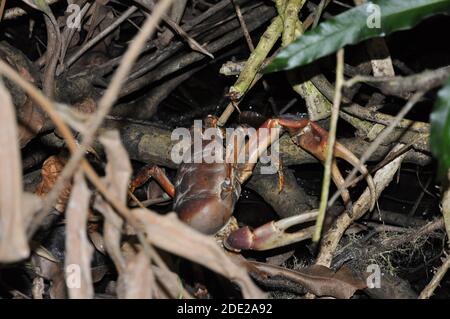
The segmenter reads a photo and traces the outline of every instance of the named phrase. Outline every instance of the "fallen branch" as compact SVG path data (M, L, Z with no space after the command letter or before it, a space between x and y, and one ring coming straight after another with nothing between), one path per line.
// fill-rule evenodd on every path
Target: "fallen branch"
M75 175L74 184L71 195L66 214L67 218L67 230L65 246L66 248L65 264L66 274L66 284L68 288L69 297L73 299L80 299L93 298L94 292L91 271L91 260L93 252L93 248L87 236L87 225L89 209L90 193L83 175L81 170Z
M447 255L443 261L443 263L436 272L429 284L423 289L419 297L419 299L427 299L431 297L450 267L450 255Z
M401 77L403 76L387 77L374 77L358 75L353 69L347 66L347 70L351 70L350 72L354 77L350 81L351 83L364 82L379 89L383 94L400 97L405 99L409 99L413 93L419 90L423 90L427 91L440 86L444 83L450 74L450 66L443 67L435 70L427 70L417 74Z
M173 147L178 141L171 141L171 131L167 129L150 122L146 122L123 119L110 119L104 122L103 129L116 128L120 130L122 139L126 148L132 159L145 163L150 163L176 169L177 165L171 161L171 152ZM295 145L287 135L283 135L280 139L280 155L284 166L312 163L318 163L316 159L308 153ZM344 138L337 140L342 144L353 152L356 156L360 156L366 150L370 143L358 137L352 138ZM412 150L406 153L405 161L422 165L426 165L431 159L428 155ZM370 157L369 161L379 161L383 159L391 149L390 145L381 145ZM94 148L99 151L99 147Z

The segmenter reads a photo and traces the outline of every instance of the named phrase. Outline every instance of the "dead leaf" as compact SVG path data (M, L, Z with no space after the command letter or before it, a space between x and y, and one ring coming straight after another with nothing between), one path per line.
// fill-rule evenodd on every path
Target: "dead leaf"
M117 131L108 131L98 138L104 146L108 161L106 168L106 176L104 179L109 191L113 193L122 203L126 203L129 180L131 176L132 170L128 155L121 142L119 132ZM107 202L101 197L97 196L95 203L95 208L101 212L105 217L104 230L104 241L106 250L112 259L120 275L125 267L125 262L121 250L121 232L123 224L122 218L118 216Z
M184 294L182 283L178 275L173 272L169 270L163 269L156 266L152 265L152 269L157 279L157 284L155 287L153 294L154 298L180 298Z
M34 250L33 252L37 255L43 258L53 262L56 263L60 262L59 261L54 255L43 246L42 245L38 245Z
M32 221L35 215L42 207L42 199L38 196L35 194L27 192L24 192L22 196L22 202L23 206L22 210L23 212L24 224L28 227Z
M150 261L143 251L141 251L130 260L127 260L127 264L125 270L120 274L116 289L118 298L125 299L148 299L152 298L152 287L156 287L154 274L150 265Z
M64 273L62 270L59 274L52 279L49 293L51 299L67 299L67 295L65 282Z
M66 284L68 289L69 297L73 299L90 298L94 298L94 292L92 283L91 264L92 255L94 250L87 236L87 224L89 213L89 203L91 194L87 186L83 173L79 169L74 178L74 185L67 208L66 215L66 251L65 263L66 277Z
M55 262L47 258L41 256L37 254L33 253L31 259L31 264L36 275L42 277L47 280L53 280L58 273L62 272L63 266L62 262Z
M94 5L89 10L90 16L91 14L90 20L88 24L86 24L85 28L87 32L86 39L85 41L88 41L92 36L95 30L104 18L106 16L105 13L107 12L107 8L103 7L107 4L106 3L104 4L105 1L95 1Z
M340 299L349 299L358 290L366 288L366 283L362 280L354 277L350 270L346 267L343 267L336 272L324 266L318 265L313 265L309 267L298 270L292 270L281 267L270 265L263 263L250 261L249 263L260 271L266 273L267 276L280 276L296 282L317 296L323 296L334 297Z
M267 257L266 260L267 263L273 265L279 266L281 265L294 255L295 251L296 250L292 250L272 256Z
M102 254L106 254L105 246L105 242L103 237L100 233L96 231L92 231L88 230L88 234L89 238L97 251L101 252Z
M29 248L26 235L26 225L24 221L24 217L22 201L22 177L21 156L18 141L18 131L16 121L15 109L13 105L11 96L5 87L2 80L0 80L0 100L3 104L0 108L0 181L0 262L16 262L29 256Z
M195 262L204 266L220 274L234 282L240 286L244 298L263 298L265 295L251 280L247 272L233 263L215 241L213 237L202 234L180 221L174 212L163 216L159 215L147 209L135 209L130 212L142 223L150 243L157 247Z
M104 6L99 8L101 13L102 17L94 31L95 31L92 35L93 38L99 33L108 28L111 24L115 22L117 18L111 10L110 8ZM109 36L104 37L102 41L97 44L92 50L104 51L104 48L108 48L111 43L119 34L119 28L110 32Z
M67 159L60 155L53 155L44 161L41 172L42 179L36 189L36 195L41 197L45 197L53 188L67 161ZM71 187L70 183L68 183L61 192L59 197L55 205L55 209L60 212L64 212L66 208L67 203L70 197Z
M57 260L56 262L35 253L32 254L31 262L33 269L37 276L41 277L51 282L51 286L49 292L50 298L55 299L63 299L67 298L66 289L64 278L63 264Z

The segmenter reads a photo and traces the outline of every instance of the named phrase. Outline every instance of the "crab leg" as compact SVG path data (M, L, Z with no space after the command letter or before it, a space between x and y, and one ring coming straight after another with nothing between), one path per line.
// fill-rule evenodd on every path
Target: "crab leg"
M254 136L250 137L249 141L243 150L249 153L249 161L238 169L238 177L242 184L250 176L258 158L269 145L275 141L283 129L288 130L293 140L296 144L310 153L322 162L324 162L326 157L326 147L328 140L328 132L315 123L305 119L270 119L264 123ZM294 233L285 232L288 228L308 221L303 214L274 222L270 222L253 230L248 227L241 228L230 234L224 244L229 249L239 250L241 249L264 250L279 247L310 238L312 234L314 227L309 227ZM357 157L341 144L337 142L335 142L334 157L344 159L358 169L365 177L371 193L371 210L374 207L376 198L375 185L365 166L361 164ZM331 170L333 180L337 186L341 191L341 195L349 213L351 213L351 200L348 190L343 188L344 184L344 179L338 167L335 159L333 159ZM270 133L263 133L262 128L268 128ZM308 215L308 217L315 218L313 214Z
M238 167L238 178L242 185L245 181L250 177L258 159L274 141L278 139L284 129L287 129L295 143L313 155L323 163L326 157L326 147L328 140L328 132L312 121L305 119L291 119L281 118L279 119L270 119L265 122L249 140L247 145L240 151L248 153L248 161L244 164ZM357 157L337 141L335 142L334 157L344 159L358 169L365 177L371 193L371 211L375 205L376 197L375 185L372 178L368 172L365 166L361 164ZM341 192L341 195L349 213L351 213L351 200L348 190L343 188L344 183L344 179L334 159L333 158L331 174L334 182ZM239 157L243 156L240 153Z
M147 182L150 178L154 178L169 196L173 198L175 194L175 190L174 186L171 182L167 177L161 168L155 165L149 165L144 167L139 171L137 175L130 184L130 190L132 194L135 189L141 186Z
M303 127L300 131L291 130L298 127L294 120L289 120L281 119L280 124L290 128L291 135L295 143L313 155L321 161L324 162L326 157L326 147L328 140L328 132L322 128L317 124L313 122L309 122L307 126ZM334 151L334 157L343 159L358 169L360 173L364 176L368 185L371 195L370 211L374 208L376 201L376 192L375 185L371 176L368 172L366 167L362 165L357 157L340 143L336 141ZM337 186L341 191L341 195L344 201L347 206L351 204L349 193L347 189L343 189L344 183L344 179L341 174L334 159L333 159L331 172L333 180Z
M247 226L232 232L224 242L224 245L227 249L236 251L245 250L259 250L257 251L267 250L287 245L311 238L314 230L314 226L308 227L299 231L291 233L286 232L287 229L293 226L312 221L316 219L318 212L315 210L310 212L286 218L275 222L273 221L252 230Z
M279 138L283 131L283 127L279 123L279 119L269 119L261 125L254 135L250 136L248 143L240 150L239 159L248 154L248 158L246 162L238 166L238 171L237 175L241 184L245 182L252 174L254 168L258 160L263 153L266 152L267 148ZM282 188L283 177L280 174L280 188ZM279 160L274 162L276 166L280 167L281 164ZM306 127L308 120L300 120ZM273 159L273 154L271 154L271 155Z
M231 141L227 147L227 163L234 163L234 167L238 167L237 172L238 179L241 184L245 182L251 175L256 163L262 154L266 151L268 146L272 144L278 137L281 132L280 128L271 128L268 134L262 134L261 126L254 134L250 129L255 129L241 126L236 129L231 137ZM267 156L270 158L272 164L277 170L279 177L279 192L283 191L284 179L281 160L274 154L271 154ZM249 137L249 143L245 144L245 137Z

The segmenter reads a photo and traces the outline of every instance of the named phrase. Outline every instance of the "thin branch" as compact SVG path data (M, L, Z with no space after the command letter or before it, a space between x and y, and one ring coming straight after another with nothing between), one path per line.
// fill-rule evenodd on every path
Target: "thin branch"
M166 23L183 38L186 42L191 48L193 50L201 53L213 59L214 59L214 56L194 39L187 34L187 32L168 16L165 14L162 15L162 20ZM154 7L152 2L147 0L133 0L140 4L147 9L153 11Z
M253 43L249 32L242 14L239 4L238 4L233 0L230 1L232 2L234 7L242 29L248 46L251 52L253 52L255 48Z
M326 6L327 6L330 1L325 0L321 0L315 11L314 16L313 28L314 28L318 25L323 11Z
M400 76L390 77L382 76L378 77L366 76L356 74L352 67L347 66L346 68L353 77L347 81L347 85L350 86L360 82L364 82L369 84L374 87L378 88L383 94L396 96L404 98L407 98L411 96L412 92L420 90L427 91L435 88L443 84L450 74L450 65L433 70L426 70L420 73L407 76Z
M450 255L447 255L443 262L443 263L439 269L438 269L430 282L422 291L419 296L419 299L427 299L431 297L450 267Z
M89 41L82 46L77 52L68 59L64 66L66 68L73 64L76 61L87 51L117 28L120 24L129 18L132 14L139 9L135 6L131 6L116 20L110 25ZM60 70L59 73L60 73L64 70Z
M331 175L331 169L333 158L333 154L336 137L337 125L342 94L342 89L344 82L343 74L344 56L344 50L340 49L337 53L336 80L335 96L333 103L328 141L326 149L326 157L323 181L322 184L321 198L318 217L317 217L315 230L312 238L313 242L319 242L321 235L323 223L327 207Z

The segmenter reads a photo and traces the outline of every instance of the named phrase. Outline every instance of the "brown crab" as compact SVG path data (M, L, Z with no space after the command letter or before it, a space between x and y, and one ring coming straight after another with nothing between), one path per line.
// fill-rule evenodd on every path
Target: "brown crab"
M247 143L244 139L234 138L226 147L220 146L224 149L225 161L209 163L193 161L199 153L189 152L191 162L181 162L173 185L158 166L147 166L138 173L137 178L133 180L130 187L132 191L146 182L152 176L173 199L173 209L184 222L201 232L207 234L214 234L226 225L233 213L234 207L241 193L241 185L247 181L251 175L259 158L271 144L275 142L285 130L289 133L294 143L310 153L324 163L328 136L328 132L312 121L302 118L275 118L266 120L255 134L250 135ZM303 230L293 233L286 232L287 228L315 219L315 213L300 215L269 223L253 230L247 227L239 229L231 233L224 244L228 249L244 249L265 250L285 245L308 238L312 232ZM365 166L361 165L357 157L337 141L334 148L334 157L344 159L358 169L366 178L372 197L371 208L375 203L375 188L374 183ZM209 116L205 119L203 128L197 128L197 133L203 134L205 129L210 128L216 130L216 137L224 133L217 126L217 118ZM331 172L334 183L340 188L344 184L344 179L338 167L335 159L333 159ZM343 189L341 195L349 213L351 213L351 202L349 193L347 189ZM284 184L279 162L275 161L280 177L280 188ZM202 139L202 146L207 147L214 138ZM241 158L245 158L244 162L235 161Z

